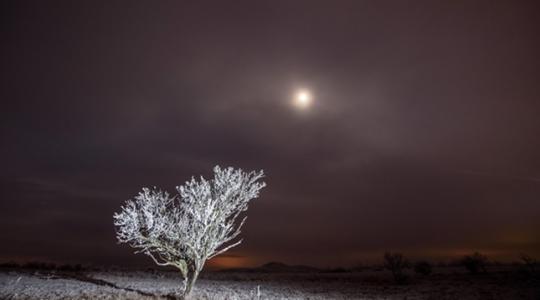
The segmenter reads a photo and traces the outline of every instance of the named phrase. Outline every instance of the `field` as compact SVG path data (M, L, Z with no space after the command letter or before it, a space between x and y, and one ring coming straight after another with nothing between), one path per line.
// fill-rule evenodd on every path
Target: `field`
M378 270L320 272L310 271L298 272L229 271L203 273L189 299L540 299L540 283L537 278L520 273L517 267L491 268L487 274L470 275L460 268L448 267L435 269L433 274L426 276L418 275L409 270L409 280L403 284L395 284L388 271ZM43 271L24 269L5 269L0 272L0 299L168 299L181 286L181 280L177 273L149 271L145 272L137 271Z

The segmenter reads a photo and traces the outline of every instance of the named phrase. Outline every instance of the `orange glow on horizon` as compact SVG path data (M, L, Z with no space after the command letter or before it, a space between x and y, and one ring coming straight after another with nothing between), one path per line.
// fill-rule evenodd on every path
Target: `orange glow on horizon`
M208 267L212 269L225 269L238 268L251 267L255 266L253 259L247 257L239 256L224 256L211 259L208 263Z

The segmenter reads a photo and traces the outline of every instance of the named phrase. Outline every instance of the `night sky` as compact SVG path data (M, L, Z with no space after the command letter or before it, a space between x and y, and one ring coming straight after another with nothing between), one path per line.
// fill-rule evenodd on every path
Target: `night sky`
M156 186L171 191L193 175L210 176L213 165L240 167L247 170L265 169L267 186L251 205L243 232L244 243L211 264L222 267L256 265L270 261L321 266L348 266L382 259L383 251L401 251L407 256L447 260L477 250L494 259L513 260L521 253L540 256L540 8L537 1L142 1L34 1L1 1L1 76L0 261L30 260L127 266L153 263L147 258L116 242L112 216L126 200L136 195L143 186ZM298 89L308 89L312 94L312 105L301 110L292 103Z

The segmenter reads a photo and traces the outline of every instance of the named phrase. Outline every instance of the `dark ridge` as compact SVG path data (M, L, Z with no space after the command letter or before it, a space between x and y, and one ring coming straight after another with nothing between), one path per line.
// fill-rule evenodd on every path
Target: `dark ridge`
M270 262L261 266L253 268L233 268L221 270L221 272L248 272L271 273L302 273L315 272L319 272L322 270L317 268L309 266L301 265L289 265L279 262Z

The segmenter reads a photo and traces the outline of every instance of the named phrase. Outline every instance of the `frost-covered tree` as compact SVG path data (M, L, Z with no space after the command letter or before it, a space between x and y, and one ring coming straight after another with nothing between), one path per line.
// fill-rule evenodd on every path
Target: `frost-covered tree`
M188 295L206 261L240 244L242 240L236 240L245 221L246 215L239 221L239 217L247 210L249 201L258 197L260 191L266 184L258 180L264 176L263 171L246 173L240 169L227 168L223 169L216 165L213 179L207 180L201 176L199 181L193 178L181 186L176 187L179 195L171 197L166 191L145 188L132 200L128 200L119 213L114 214L114 223L117 229L117 238L119 242L126 243L137 249L136 253L143 253L151 257L155 263L161 266L172 266L179 269L184 279L182 298Z

